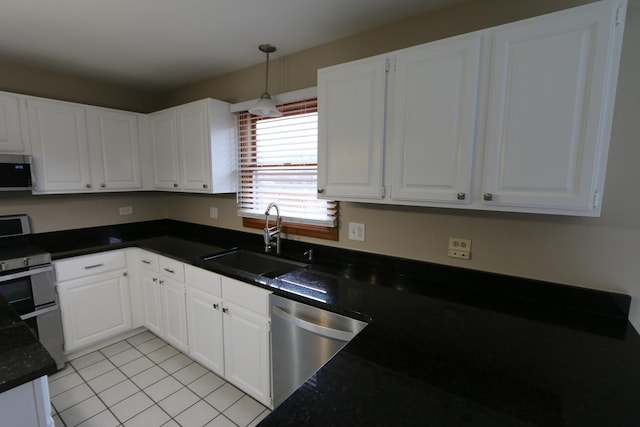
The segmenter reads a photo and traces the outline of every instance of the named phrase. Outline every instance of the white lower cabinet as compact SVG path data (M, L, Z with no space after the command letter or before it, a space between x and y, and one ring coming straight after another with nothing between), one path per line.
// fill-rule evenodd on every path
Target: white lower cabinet
M221 376L225 376L224 369L223 319L222 311L223 307L221 285L221 275L189 265L185 265L185 280L187 284L187 327L190 346L189 353L191 357Z
M54 262L58 281L57 286L61 309L62 321L66 352L73 351L102 341L130 330L132 326L128 276L124 251L113 251L99 254L77 257Z
M140 249L138 258L139 266L138 276L142 286L142 301L144 313L143 325L152 332L159 336L175 347L187 353L188 347L186 316L186 303L184 277L184 266L181 262L146 251Z
M163 325L164 329L162 337L170 344L183 351L188 351L186 308L186 295L185 284L162 276L159 281L161 287L162 305Z
M262 403L271 407L270 355L270 323L269 319L225 301L224 315L225 379L236 385Z
M98 343L139 326L143 326L265 405L272 408L270 319L269 304L270 291L162 256L142 249L127 249L94 254L54 262L58 283L66 348L67 352ZM132 284L129 288L127 269L127 258L132 268Z
M2 414L0 425L4 426L19 427L49 427L54 426L54 421L51 415L51 408L47 376L43 376L1 393L0 394L0 414Z
M223 320L221 298L187 285L187 316L188 334L190 346L189 351L190 356L220 376L225 376L224 367Z
M187 314L190 346L189 351L190 356L238 387L248 394L267 406L272 407L271 387L269 298L270 292L254 286L198 268L186 265L185 269L187 286Z
M158 336L162 336L162 300L161 289L158 280L157 274L153 274L150 272L144 271L140 273L140 280L142 284L143 296L143 306L142 308L144 312L143 325L152 332Z

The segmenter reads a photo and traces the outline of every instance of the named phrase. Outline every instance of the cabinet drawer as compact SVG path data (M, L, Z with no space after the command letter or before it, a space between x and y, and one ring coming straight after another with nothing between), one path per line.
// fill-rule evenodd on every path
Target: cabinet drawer
M158 256L159 264L159 270L161 274L167 277L170 277L177 281L184 283L184 265L182 262L169 258L162 256Z
M257 314L267 317L269 316L269 296L271 292L260 288L237 280L222 276L221 278L222 284L222 292L224 301L229 302L249 310Z
M189 265L185 265L185 281L188 285L218 297L222 297L221 284L221 276L218 274L213 272Z
M158 261L159 256L156 254L148 251L142 250L138 250L136 256L137 266L156 272L160 271L159 270L159 259Z
M115 251L103 252L95 254L54 261L54 265L57 281L64 281L98 274L114 270L126 268L126 259L124 250L119 250Z

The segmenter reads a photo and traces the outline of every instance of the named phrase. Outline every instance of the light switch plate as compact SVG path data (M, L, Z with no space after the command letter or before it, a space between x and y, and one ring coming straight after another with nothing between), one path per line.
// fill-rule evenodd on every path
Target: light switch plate
M365 239L365 225L361 223L351 223L350 221L349 226L349 239L351 240L360 241L364 241Z

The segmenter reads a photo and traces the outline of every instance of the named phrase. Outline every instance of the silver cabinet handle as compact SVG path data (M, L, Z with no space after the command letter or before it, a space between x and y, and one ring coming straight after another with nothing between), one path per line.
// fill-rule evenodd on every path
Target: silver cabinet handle
M154 282L158 282L158 279L154 277L153 279L152 277L152 281Z
M164 280L159 280L159 282L162 286L164 284Z
M228 308L224 307L223 307L222 311L224 312L222 313L228 314L229 310Z
M207 184L203 184L203 188L205 189L209 187L208 186Z
M460 200L465 200L466 196L466 193L462 192L458 192L457 195L457 199Z
M213 308L217 310L219 308L219 304L214 303L212 306L213 306Z
M323 188L318 188L317 192L319 193L317 194L321 194L325 193L325 189Z
M89 189L93 188L92 187L92 185L90 184L86 184L86 188Z
M175 274L175 271L172 269L164 268L164 271L169 272L167 273Z
M143 263L149 265L151 264L151 261L145 260L144 259L140 261Z
M484 193L483 198L486 201L492 201L493 197L491 193Z
M98 264L97 264L86 266L85 265L84 269L91 269L101 267L105 265L102 263Z
M177 188L178 186L177 182L176 184L175 182L173 185L174 188Z
M100 186L102 188L106 188L106 184L105 183L101 183Z

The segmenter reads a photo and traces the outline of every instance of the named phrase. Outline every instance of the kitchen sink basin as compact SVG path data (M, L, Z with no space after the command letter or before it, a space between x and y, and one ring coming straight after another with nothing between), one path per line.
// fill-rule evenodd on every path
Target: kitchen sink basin
M211 262L231 267L268 278L275 278L283 275L298 269L307 267L307 264L292 261L268 255L241 250L205 257L203 261Z

